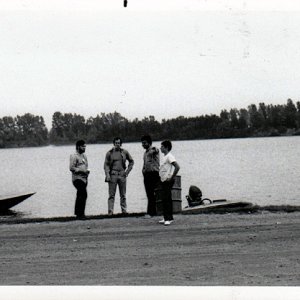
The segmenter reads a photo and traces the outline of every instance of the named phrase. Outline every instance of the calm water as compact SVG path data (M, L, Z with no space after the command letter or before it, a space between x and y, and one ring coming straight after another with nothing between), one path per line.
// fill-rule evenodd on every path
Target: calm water
M263 205L273 204L278 205L300 205L300 137L276 137L270 138L182 141L174 142L172 151L181 167L182 193L183 207L187 205L185 198L190 185L196 185L200 187L204 196L213 199L225 198L229 200L241 200ZM36 191L35 195L13 208L24 217L39 217L72 216L74 208L75 190L71 182L71 174L69 170L69 155L74 152L74 146L48 147L37 148L7 149L0 150L0 154L3 159L1 177L2 195ZM108 188L104 180L103 166L105 153L110 149L110 145L87 145L86 153L88 157L91 171L88 188L88 197L86 209L86 215L107 214L107 200ZM128 177L127 192L128 212L141 212L146 210L146 197L143 184L143 178L141 174L143 150L140 143L132 143L123 145L132 155L135 161L135 167ZM115 213L120 212L118 191L115 206ZM159 147L160 143L153 143Z

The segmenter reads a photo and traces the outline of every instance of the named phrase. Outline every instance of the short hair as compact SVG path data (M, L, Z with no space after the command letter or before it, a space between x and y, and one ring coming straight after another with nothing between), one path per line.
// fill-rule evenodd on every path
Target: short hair
M116 140L120 140L120 145L122 145L122 139L119 137L115 137L113 140L113 144L115 144Z
M76 149L77 149L81 146L85 145L86 144L84 140L78 140L76 143Z
M162 145L170 151L171 151L172 147L172 144L170 140L166 140L162 142L161 141L161 145Z
M149 143L151 146L152 144L152 139L150 135L144 135L141 137L141 141L145 141Z

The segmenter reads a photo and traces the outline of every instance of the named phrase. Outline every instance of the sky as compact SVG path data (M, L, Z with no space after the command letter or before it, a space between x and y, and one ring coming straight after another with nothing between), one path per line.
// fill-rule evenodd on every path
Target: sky
M222 109L247 108L251 103L284 104L289 97L295 102L300 100L300 6L299 1L289 0L128 0L128 6L124 9L122 0L0 0L0 117L21 115L27 113L43 116L50 129L53 112L74 113L82 115L86 118L102 113L118 112L130 120L154 115L157 120L173 118L180 116L188 117L209 114L219 114Z

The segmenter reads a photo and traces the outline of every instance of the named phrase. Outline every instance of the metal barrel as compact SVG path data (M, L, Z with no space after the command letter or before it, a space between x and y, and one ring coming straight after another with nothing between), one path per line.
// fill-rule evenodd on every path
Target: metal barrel
M179 213L182 211L182 207L181 184L181 176L177 175L176 177L175 175L175 180L171 190L172 196L172 202L173 212L174 214ZM158 216L163 214L163 206L161 194L162 190L161 186L160 186L155 189L156 201L156 206Z

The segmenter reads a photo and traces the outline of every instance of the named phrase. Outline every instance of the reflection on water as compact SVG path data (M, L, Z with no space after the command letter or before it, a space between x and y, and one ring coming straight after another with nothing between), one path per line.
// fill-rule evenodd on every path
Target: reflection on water
M299 180L300 176L300 137L287 137L207 140L191 141L177 141L173 143L173 152L180 166L183 207L187 204L185 197L190 185L196 185L201 188L204 198L216 199L225 198L229 200L240 200L252 202L261 205L300 205L299 197L300 193ZM1 149L2 165L1 179L2 185L1 194L11 194L33 192L37 193L12 209L17 215L4 216L0 217L41 217L72 216L74 208L75 190L71 182L71 174L69 170L69 155L75 151L74 146L48 147L13 149ZM86 214L91 215L106 214L108 190L104 175L103 166L105 154L112 146L108 144L87 145L86 153L88 157L91 171L88 187L88 197L86 209ZM146 197L144 189L142 173L143 149L140 143L124 143L124 147L130 152L135 161L134 167L128 178L127 189L128 212L141 212L146 210ZM119 196L117 192L115 206L115 213L120 213ZM160 143L155 141L154 145L159 147Z

